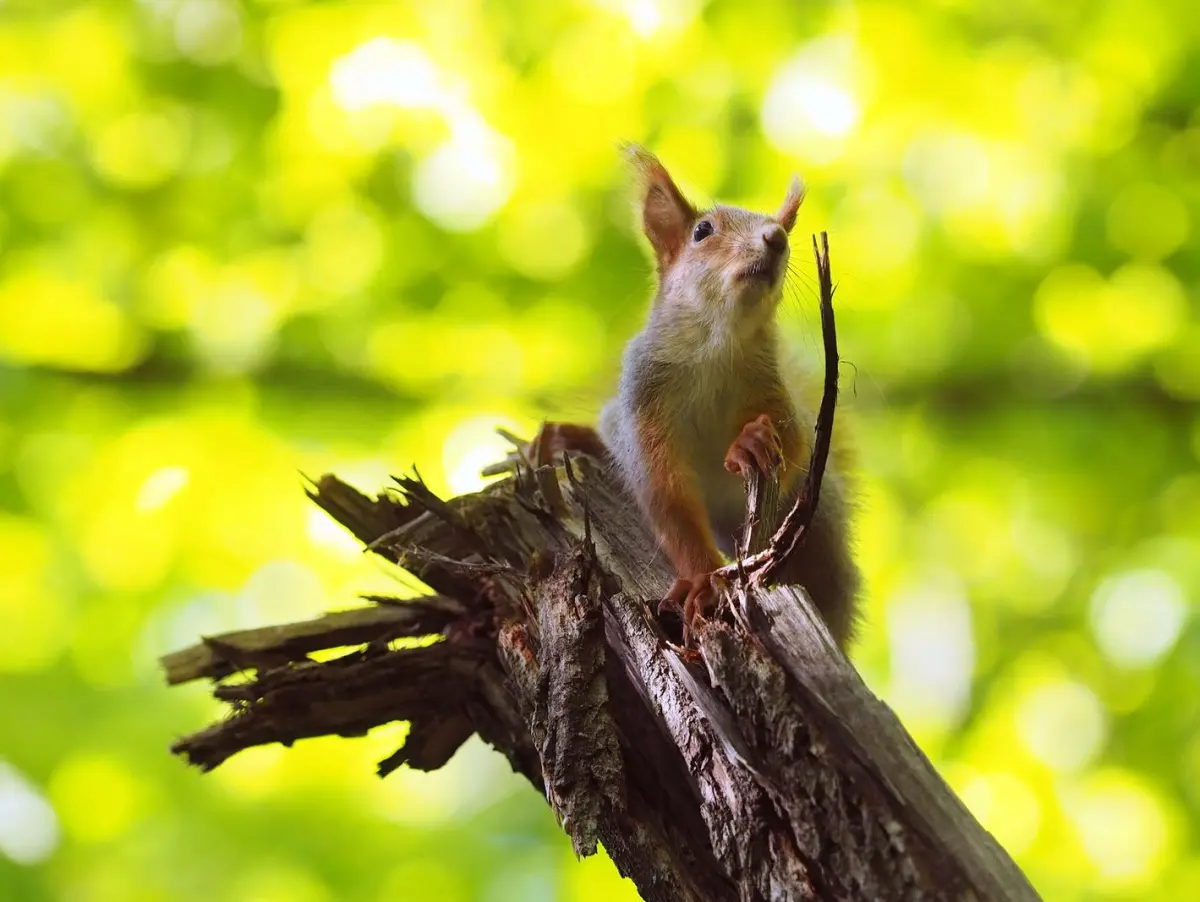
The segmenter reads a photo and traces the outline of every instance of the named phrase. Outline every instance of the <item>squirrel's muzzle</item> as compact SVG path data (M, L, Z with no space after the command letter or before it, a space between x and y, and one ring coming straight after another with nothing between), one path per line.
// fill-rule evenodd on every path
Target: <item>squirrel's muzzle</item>
M778 276L783 262L788 252L788 239L786 231L777 223L772 222L762 226L757 233L756 239L750 243L747 256L754 257L740 273L741 278L747 281L758 281L772 284Z

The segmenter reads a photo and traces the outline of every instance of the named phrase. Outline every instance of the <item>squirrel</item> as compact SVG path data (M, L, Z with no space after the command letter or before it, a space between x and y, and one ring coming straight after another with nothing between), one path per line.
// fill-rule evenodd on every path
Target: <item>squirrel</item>
M723 204L698 211L684 197L661 162L645 149L631 145L626 150L640 177L641 225L656 258L657 288L645 326L626 346L617 394L602 410L598 428L572 423L545 422L528 450L534 466L548 463L564 451L608 459L634 497L675 570L676 578L662 605L682 608L686 644L693 620L716 602L712 572L722 566L722 552L730 556L746 510L743 480L754 469L779 475L781 500L794 502L801 488L815 421L815 407L786 385L780 366L776 317L790 254L789 236L806 193L796 176L774 217ZM845 650L853 632L859 576L849 548L849 505L844 478L831 456L825 471L821 499L808 535L778 576L780 582L804 586L839 646Z

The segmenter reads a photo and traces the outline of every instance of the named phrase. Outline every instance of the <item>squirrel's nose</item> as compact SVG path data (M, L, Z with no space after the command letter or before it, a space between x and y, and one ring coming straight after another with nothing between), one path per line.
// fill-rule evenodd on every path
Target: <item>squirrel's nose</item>
M770 223L761 230L760 235L763 242L766 245L770 252L776 255L780 255L786 250L788 242L786 231L778 223Z

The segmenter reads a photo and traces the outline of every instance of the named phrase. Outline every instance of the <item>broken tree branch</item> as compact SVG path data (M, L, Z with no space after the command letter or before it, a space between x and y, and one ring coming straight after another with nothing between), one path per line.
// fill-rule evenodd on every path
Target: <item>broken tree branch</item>
M162 664L168 683L172 685L202 678L220 679L241 670L264 668L307 660L309 653L337 647L389 641L396 638L425 636L440 631L463 616L467 610L454 599L433 596L405 601L383 597L371 597L380 606L331 612L310 621L241 631L206 639L201 644L163 657Z
M1038 898L1018 868L943 782L889 709L872 694L835 645L802 589L766 585L772 566L799 543L817 502L835 403L827 371L827 395L804 496L776 531L778 486L760 477L750 480L746 557L726 574L731 594L722 616L697 624L695 654L681 657L671 646L654 611L674 577L625 488L604 462L585 457L533 471L515 455L516 473L476 494L441 500L416 477L399 479L394 490L372 498L327 475L311 487L309 495L373 552L402 565L438 594L283 627L227 634L163 659L171 683L207 677L232 708L229 718L175 744L174 751L205 770L250 746L322 735L356 735L394 720L412 724L403 747L379 765L382 775L403 764L419 769L440 768L472 733L491 744L544 795L580 855L603 846L646 900L1032 900ZM818 253L829 368L836 369L827 245ZM312 651L352 648L332 660L313 661Z

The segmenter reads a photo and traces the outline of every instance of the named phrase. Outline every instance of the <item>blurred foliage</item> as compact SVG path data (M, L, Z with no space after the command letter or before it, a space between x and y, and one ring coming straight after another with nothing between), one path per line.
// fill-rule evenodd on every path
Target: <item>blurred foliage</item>
M649 281L614 144L634 138L657 150L692 194L774 210L794 169L812 185L798 231L830 230L844 355L844 422L855 421L861 458L860 555L868 577L867 622L854 658L979 817L1013 853L1048 900L1200 898L1200 630L1193 615L1200 586L1200 246L1195 239L1200 199L1200 23L1193 0L766 2L683 0L304 2L295 0L0 0L0 899L88 902L159 900L603 900L634 897L603 857L577 865L541 799L476 742L440 774L372 775L404 730L250 752L203 779L166 754L168 742L219 713L200 688L165 691L154 658L208 632L297 618L353 603L357 592L415 590L369 559L304 499L298 474L335 470L371 490L414 462L439 491L477 488L479 467L502 452L494 424L529 433L542 416L594 417L647 302ZM816 351L813 286L802 277L789 294L785 329L796 350Z

